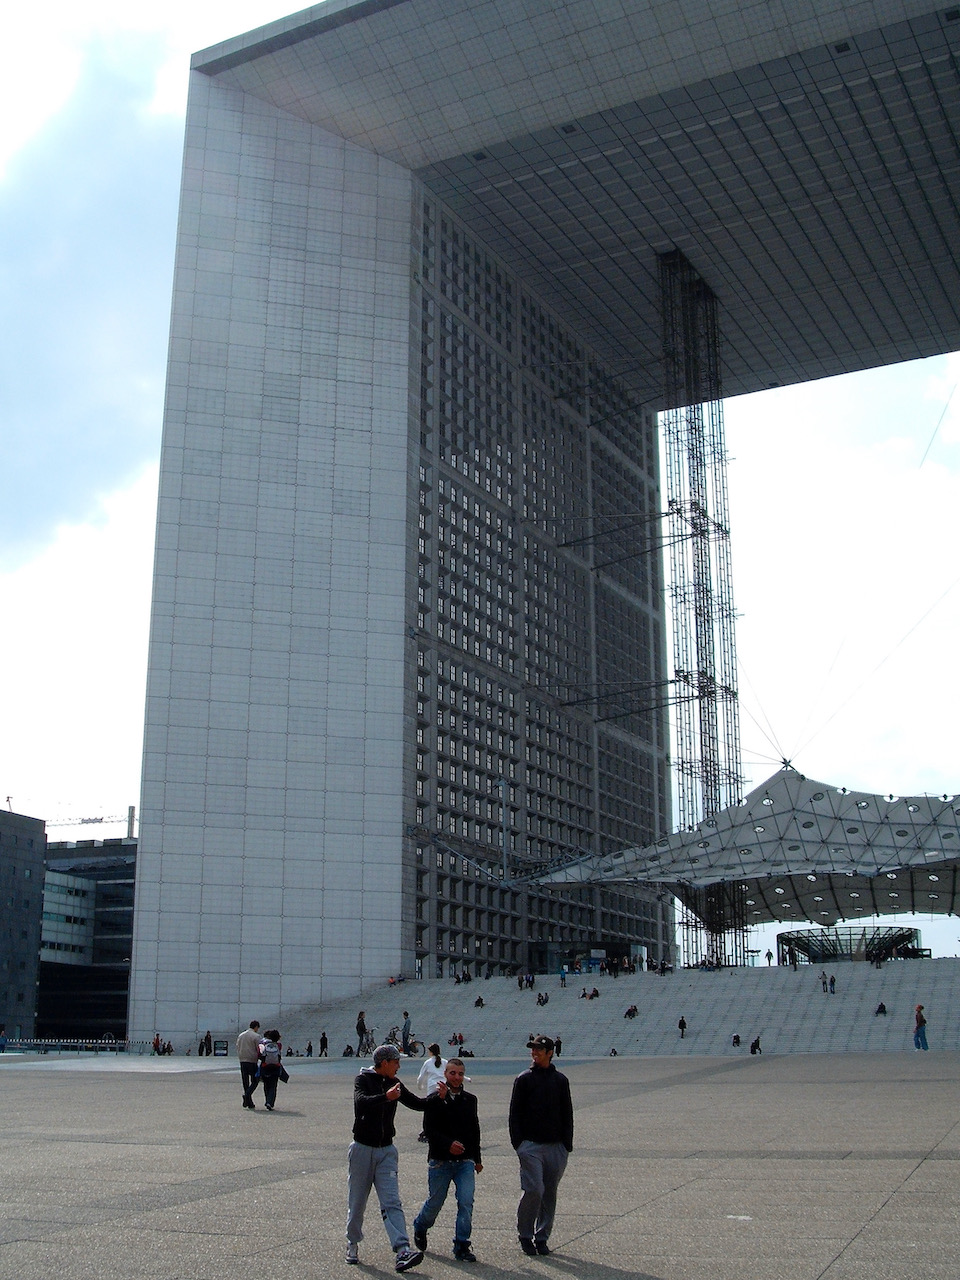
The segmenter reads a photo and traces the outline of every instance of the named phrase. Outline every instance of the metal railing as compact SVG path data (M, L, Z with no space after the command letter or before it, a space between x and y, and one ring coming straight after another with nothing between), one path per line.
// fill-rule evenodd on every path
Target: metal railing
M145 1053L151 1050L150 1042L132 1042L127 1040L65 1037L49 1039L25 1038L15 1038L7 1039L5 1047L6 1052L24 1052L40 1054L87 1053Z

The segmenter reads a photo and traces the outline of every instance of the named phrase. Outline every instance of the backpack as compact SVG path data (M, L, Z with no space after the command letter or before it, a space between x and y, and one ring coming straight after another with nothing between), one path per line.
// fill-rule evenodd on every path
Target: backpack
M260 1048L260 1057L263 1065L272 1066L279 1065L281 1060L280 1051L277 1045L272 1041L268 1040L261 1043Z

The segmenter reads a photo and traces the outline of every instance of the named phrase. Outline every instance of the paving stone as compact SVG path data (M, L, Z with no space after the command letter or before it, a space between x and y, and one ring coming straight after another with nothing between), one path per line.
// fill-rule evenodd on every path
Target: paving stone
M570 1078L576 1107L576 1145L562 1186L552 1256L526 1259L516 1245L517 1161L507 1138L506 1117L512 1079L526 1059L478 1060L469 1066L484 1128L484 1172L479 1176L474 1227L475 1276L565 1277L569 1280L782 1280L955 1280L960 1231L955 1208L960 1192L960 1155L955 1134L960 1106L960 1051L917 1057L863 1054L730 1060L645 1058L561 1061ZM234 1063L180 1060L177 1072L155 1059L40 1061L3 1054L0 1065L5 1117L5 1176L0 1187L0 1275L25 1280L133 1280L163 1274L230 1280L247 1267L314 1280L340 1274L346 1189L345 1156L350 1137L353 1063L296 1061L275 1112L241 1110ZM410 1223L426 1193L425 1150L416 1140L418 1117L400 1108L398 1120L402 1196ZM442 1279L465 1272L451 1257L452 1200L431 1234L428 1256L417 1275ZM362 1274L392 1275L392 1257L373 1201L367 1212Z

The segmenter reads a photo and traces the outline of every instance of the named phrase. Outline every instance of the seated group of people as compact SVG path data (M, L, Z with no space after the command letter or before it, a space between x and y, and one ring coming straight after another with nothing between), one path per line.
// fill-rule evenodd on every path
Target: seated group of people
M750 1044L750 1050L751 1054L763 1054L759 1035ZM739 1034L733 1034L731 1042L732 1047L737 1048L741 1047L741 1038Z

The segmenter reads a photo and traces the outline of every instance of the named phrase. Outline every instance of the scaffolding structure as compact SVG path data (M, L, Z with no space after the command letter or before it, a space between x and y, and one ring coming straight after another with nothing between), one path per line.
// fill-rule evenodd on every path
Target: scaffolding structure
M674 690L675 698L673 755L678 828L690 829L741 799L740 745L735 636L717 302L713 293L679 249L659 256L665 410L661 416L665 458ZM723 893L724 909L682 893L681 934L687 964L707 957L739 965L746 962L746 930L743 913Z

